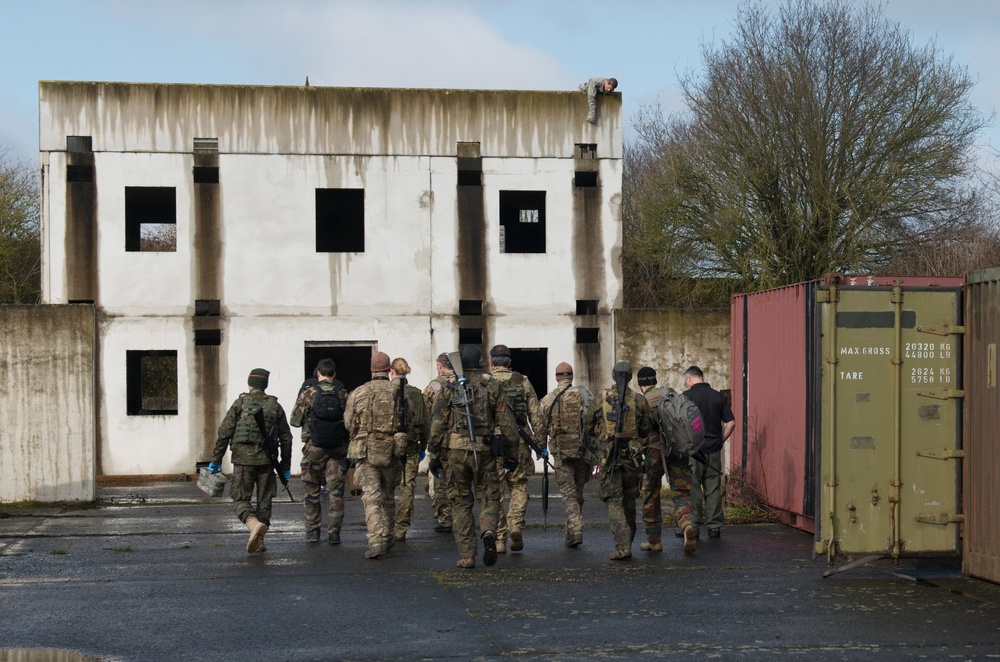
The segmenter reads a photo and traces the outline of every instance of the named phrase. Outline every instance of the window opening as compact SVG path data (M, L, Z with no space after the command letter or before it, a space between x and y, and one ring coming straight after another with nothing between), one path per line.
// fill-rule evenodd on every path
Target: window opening
M220 300L217 299L213 300L196 300L194 316L220 316L221 304Z
M125 187L126 251L153 252L176 252L176 195L174 187Z
M466 316L481 316L483 313L483 300L459 300L459 315Z
M326 341L306 341L304 347L304 368L303 379L310 379L319 361L326 358L332 359L336 365L336 379L342 382L348 391L352 390L371 380L371 360L377 344L372 341L348 342Z
M324 189L316 189L316 252L364 252L365 246L364 189Z
M574 185L579 188L589 188L598 186L598 173L595 171L575 171Z
M217 346L221 345L221 330L215 329L194 330L194 344L197 346Z
M597 143L579 143L575 145L576 149L576 158L581 159L597 159Z
M219 168L210 166L195 166L193 169L193 182L197 184L219 184Z
M546 253L545 237L545 191L500 191L500 253Z
M524 375L532 385L539 399L543 397L548 393L547 370L547 348L510 348L511 354L511 369Z
M599 343L599 328L576 328L576 342L579 344L595 344Z
M66 182L94 182L94 165L67 165L67 173Z
M598 315L598 300L576 300L576 315Z
M127 350L126 355L126 369L127 415L176 415L178 411L177 350Z
M93 151L92 146L92 136L67 136L67 151L73 153L90 153Z
M483 341L483 330L480 328L459 328L459 346L470 345L482 345Z

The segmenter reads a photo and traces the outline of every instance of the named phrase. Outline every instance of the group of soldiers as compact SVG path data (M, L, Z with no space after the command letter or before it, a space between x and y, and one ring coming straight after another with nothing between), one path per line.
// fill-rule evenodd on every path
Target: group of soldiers
M247 552L263 552L278 478L285 484L290 477L291 425L301 429L306 540L320 543L322 525L321 488L330 495L326 531L328 544L339 544L344 515L344 491L350 465L364 505L368 547L364 558L376 559L388 553L396 542L405 540L410 527L418 466L425 456L437 532L452 532L459 552L458 568L475 568L480 540L484 565L494 565L500 553L523 551L528 478L535 472L535 456L553 468L565 509L565 545L574 549L583 543L584 486L596 474L600 499L606 503L615 547L611 560L630 559L636 531L636 499L641 496L646 539L639 549L662 552L661 484L665 475L670 483L677 525L685 555L696 552L704 498L709 536L719 536L722 522L718 451L734 426L732 414L721 395L704 383L702 371L693 365L685 374L686 392L704 413L706 431L719 447L698 461L662 452L656 406L664 391L656 387L656 371L644 366L637 375L641 393L629 389L633 368L624 360L613 365L614 386L592 395L585 387L573 385L573 368L564 361L555 367L556 387L539 401L527 377L511 369L511 351L502 344L491 348L487 365L478 346L468 345L457 352L436 357L437 375L422 391L406 382L411 366L378 351L371 360L372 379L349 393L336 378L336 364L323 358L302 388L288 420L276 397L266 394L269 371L255 368L248 378L249 391L237 397L222 422L209 471L220 472L222 457L231 445L234 468L230 490L237 516L250 530ZM261 409L267 427L252 422ZM474 510L479 500L478 537Z

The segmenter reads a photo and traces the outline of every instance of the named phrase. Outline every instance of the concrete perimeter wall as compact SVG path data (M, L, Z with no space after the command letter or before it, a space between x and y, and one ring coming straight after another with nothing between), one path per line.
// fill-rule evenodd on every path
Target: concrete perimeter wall
M95 447L96 441L94 387L95 365L95 310L90 305L55 305L51 306L0 306L0 336L3 340L0 360L0 502L35 501L91 501L95 499Z

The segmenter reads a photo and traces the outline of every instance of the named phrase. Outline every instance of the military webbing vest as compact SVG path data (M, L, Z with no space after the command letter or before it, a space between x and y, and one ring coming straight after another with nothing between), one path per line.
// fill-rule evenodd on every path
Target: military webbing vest
M528 407L523 388L524 388L525 377L520 373L503 371L494 373L494 377L498 380L503 388L507 405L510 410L514 415L516 422L522 427L528 426Z

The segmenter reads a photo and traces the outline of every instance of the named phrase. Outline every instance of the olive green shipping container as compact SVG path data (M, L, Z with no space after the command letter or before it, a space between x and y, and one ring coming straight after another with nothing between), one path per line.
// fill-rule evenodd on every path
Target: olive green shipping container
M817 289L818 324L821 335L820 380L821 405L817 492L819 505L815 517L815 552L833 557L837 554L887 554L893 556L928 553L956 553L960 552L962 424L962 291L959 279L940 279L955 286L938 283L930 287L893 285L855 288L826 284Z

